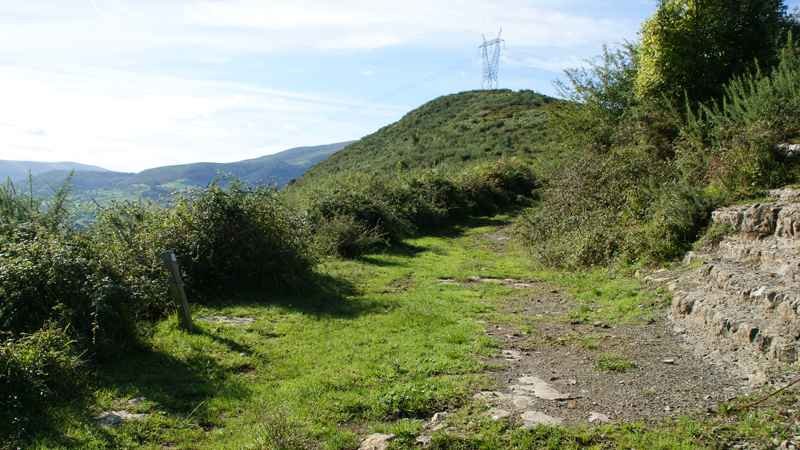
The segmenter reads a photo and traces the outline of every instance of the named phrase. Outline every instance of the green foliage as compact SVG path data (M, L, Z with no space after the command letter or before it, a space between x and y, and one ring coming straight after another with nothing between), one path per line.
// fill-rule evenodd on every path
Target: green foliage
M708 219L712 204L699 192L674 181L670 164L658 157L650 146L613 148L608 154L598 155L590 152L566 163L551 175L543 195L543 200L520 218L517 228L537 259L551 266L574 267L600 265L619 258L629 261L662 261L678 256L688 248Z
M131 297L129 289L109 268L100 263L87 242L78 236L61 236L39 230L13 242L5 242L0 257L0 330L17 335L34 332L52 322L70 330L79 340L81 345L101 352L130 341L133 336L131 318L128 313Z
M304 220L285 206L275 190L268 188L247 188L235 183L226 189L215 184L193 196L181 197L173 208L166 209L128 203L118 204L103 213L95 229L95 243L106 261L134 286L150 313L157 315L169 305L164 303L166 288L159 255L166 250L176 251L187 287L197 300L203 301L228 288L267 288L278 289L297 284L307 278L314 263L309 244L308 226Z
M635 363L624 357L619 355L608 353L600 354L595 365L596 369L603 371L623 373L628 371L636 367Z
M266 412L264 416L256 427L255 432L255 439L251 448L259 450L313 450L320 447L318 443L309 436L309 432L305 429L303 423L290 419L286 411L279 411L277 412Z
M314 262L308 252L307 224L284 205L273 188L246 188L235 184L225 190L214 184L194 199L182 199L169 213L166 223L168 231L165 247L176 251L185 274L186 282L194 292L207 294L231 287L244 288L248 287L275 288L296 285L307 277Z
M777 60L777 50L781 47L779 43L789 30L796 25L788 15L783 0L663 0L654 16L644 23L641 34L640 67L636 79L636 94L641 98L658 98L665 96L675 104L686 94L690 100L697 101L715 98L722 93L722 86L732 77L746 73L758 62L763 67L771 67Z
M69 335L62 330L48 325L35 333L23 335L16 339L8 338L0 342L0 447L12 446L14 442L37 430L45 416L46 410L56 402L73 398L78 390L82 362Z
M417 384L395 384L380 396L376 408L376 414L381 417L394 419L407 417L416 418L426 418L439 411L446 410L453 405L450 405L455 393L440 389L436 384L421 383Z
M36 226L43 227L53 232L67 226L66 221L68 213L67 206L67 201L71 186L71 174L65 180L51 198L45 203L35 197L33 193L32 181L29 177L28 186L29 193L21 193L10 179L0 186L0 243L3 238L8 238L22 227L30 228Z
M502 157L527 159L543 151L549 141L547 126L549 122L547 112L550 106L556 103L554 99L529 91L494 90L465 92L440 97L407 114L400 120L350 145L313 168L299 182L311 183L334 174L354 171L400 175L408 169L429 168L441 165L456 167L481 161L492 161Z
M565 70L566 80L560 80L556 84L561 96L571 101L557 104L554 108L554 118L551 122L559 145L568 152L579 146L595 152L603 152L619 140L619 129L622 122L638 102L632 92L638 66L638 50L634 44L626 44L622 48L614 50L604 47L603 52L599 58L588 62L588 67Z
M688 120L677 146L677 162L684 178L693 183L707 182L726 193L729 198L740 198L757 194L759 190L791 181L793 174L791 161L784 161L776 155L775 148L776 143L791 141L800 135L800 58L794 42L790 42L781 53L780 63L768 73L754 72L734 79L724 87L724 95L721 101L702 105L697 113L689 109Z
M800 80L797 52L792 41L780 52L773 42L770 51L780 55L778 64L766 74L755 70L718 86L723 100L693 108L693 97L687 97L688 113L683 119L667 102L651 96L635 96L636 82L648 69L643 60L648 50L637 51L631 44L616 52L606 51L598 63L586 69L568 72L568 81L561 90L575 102L556 108L560 153L539 167L545 187L542 201L521 218L519 230L537 258L548 264L566 267L593 266L613 261L647 263L671 260L689 249L710 218L710 211L721 203L758 194L761 190L791 181L799 173L796 162L781 160L774 149L778 142L792 141L798 136ZM697 6L683 7L676 1L662 5L689 14ZM751 22L736 27L756 27ZM789 23L781 11L781 20Z
M315 246L318 252L323 255L338 255L348 258L354 257L367 250L388 246L387 240L377 225L372 227L360 221L352 215L336 215L329 218L322 218L316 224Z
M353 172L316 180L313 186L301 186L295 194L304 205L313 228L317 246L325 252L351 257L377 246L395 244L421 230L430 230L468 216L493 214L506 209L526 204L530 199L536 182L529 168L521 161L501 159L494 163L474 165L451 175L440 169L416 170L394 178Z

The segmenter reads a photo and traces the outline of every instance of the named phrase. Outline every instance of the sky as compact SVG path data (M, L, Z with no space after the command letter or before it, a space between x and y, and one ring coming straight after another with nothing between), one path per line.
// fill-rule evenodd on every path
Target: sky
M567 67L578 66L601 51L604 44L614 45L636 38L640 23L655 10L656 0L50 0L2 0L0 10L0 159L83 162L121 171L138 171L149 167L201 161L227 162L266 155L289 148L357 139L400 118L404 113L440 95L481 88L481 61L478 47L484 34L493 38L501 27L505 42L500 71L500 87L555 94L553 83Z

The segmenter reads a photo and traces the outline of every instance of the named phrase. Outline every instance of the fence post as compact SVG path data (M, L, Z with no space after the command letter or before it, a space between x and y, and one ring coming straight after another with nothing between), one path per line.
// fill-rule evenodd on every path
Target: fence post
M168 270L170 275L170 291L178 308L178 315L180 327L185 330L192 330L193 326L191 316L182 278L180 273L180 269L174 252L170 250L164 252L160 255L162 262Z

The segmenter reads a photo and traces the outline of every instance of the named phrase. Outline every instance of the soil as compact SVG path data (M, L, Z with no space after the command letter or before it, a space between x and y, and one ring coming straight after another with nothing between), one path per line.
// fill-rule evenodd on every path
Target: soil
M594 423L606 421L656 421L663 418L691 414L704 414L720 402L729 400L747 391L746 381L700 358L687 348L682 336L673 333L665 308L661 318L646 324L571 324L565 317L576 305L569 295L547 283L524 280L525 286L503 305L503 312L526 318L535 330L529 336L508 325L490 324L487 332L501 343L501 352L488 362L496 369L491 372L499 387L494 391L477 394L493 407L490 415L514 417L523 422L539 413L566 423L588 423L590 416L595 415ZM603 355L613 355L633 364L632 368L620 372L596 367ZM501 242L494 233L487 237L496 245ZM558 395L541 395L541 388L547 391Z

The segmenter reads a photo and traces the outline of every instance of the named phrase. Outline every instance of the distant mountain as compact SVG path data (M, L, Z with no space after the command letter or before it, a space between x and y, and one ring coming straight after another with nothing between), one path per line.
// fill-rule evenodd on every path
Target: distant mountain
M457 165L512 156L524 158L532 157L543 150L549 143L546 124L548 108L559 100L528 90L517 91L505 90L482 90L465 92L439 97L406 114L403 118L350 145L308 171L300 180L303 185L316 178L328 176L339 172L355 170L375 172L411 169L441 165Z
M69 171L73 170L80 171L109 172L105 169L100 167L72 162L45 162L23 161L0 160L0 180L5 180L9 178L13 180L19 180L27 178L30 172L33 176L52 171Z
M229 163L209 163L205 162L154 168L137 173L114 172L91 166L75 167L67 166L36 173L33 178L35 192L40 196L47 197L62 185L72 170L71 190L75 199L102 202L115 199L148 199L156 201L164 201L174 192L193 187L205 187L217 177L232 176L250 185L267 185L284 186L292 180L304 174L309 168L350 144L351 141L326 145L295 148L258 158Z

